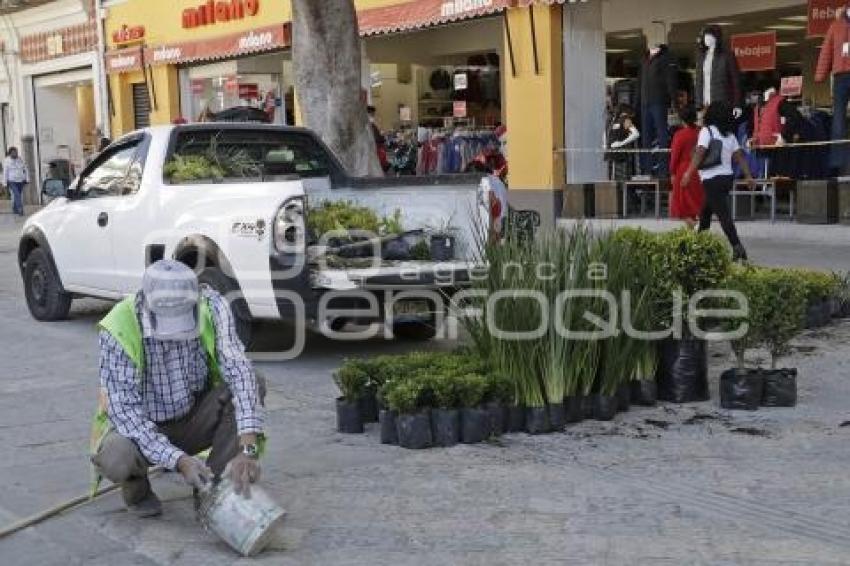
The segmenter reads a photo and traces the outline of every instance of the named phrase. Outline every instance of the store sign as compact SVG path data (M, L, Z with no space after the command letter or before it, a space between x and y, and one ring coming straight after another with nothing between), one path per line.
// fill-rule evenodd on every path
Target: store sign
M465 73L458 73L454 75L454 90L457 91L468 90L468 75Z
M189 29L240 20L258 15L259 9L259 0L242 0L220 1L209 0L196 8L186 8L182 14L182 25L183 29Z
M192 94L196 95L200 95L204 93L206 89L206 81L202 79L193 79L191 82L191 90Z
M412 122L412 110L410 106L401 106L399 109L399 117L400 121L405 122Z
M259 85L255 83L247 83L245 84L238 84L238 98L245 100L259 100Z
M116 73L121 73L141 69L142 53L138 47L134 49L123 49L107 52L105 59L107 72L111 74Z
M776 32L768 32L764 33L744 34L731 36L731 46L739 65L741 71L746 72L772 70L776 68L777 55Z
M150 64L159 65L178 64L214 58L237 57L241 55L283 48L291 46L291 29L288 24L265 27L238 34L233 34L209 40L166 45L145 49L145 61Z
M140 41L145 37L146 30L144 26L135 26L131 27L127 25L123 25L121 28L112 33L112 37L113 43L120 45Z
M785 97L801 97L803 90L803 76L791 76L781 78L780 94Z
M226 93L233 94L238 94L239 85L238 80L235 76L231 76L226 78L224 82L224 89Z
M466 118L468 114L467 111L467 101L455 101L453 104L453 117L458 118Z
M181 61L183 58L183 49L179 46L162 46L148 51L150 55L149 60L155 64L164 64Z
M809 0L808 7L808 37L818 37L825 36L831 25L836 19L842 8L848 5L847 0Z
M490 8L494 5L494 0L453 0L443 2L441 6L441 18L450 18L462 15L479 10Z
M57 33L49 36L46 39L46 46L47 52L50 57L54 57L63 55L64 51L64 43L62 35Z

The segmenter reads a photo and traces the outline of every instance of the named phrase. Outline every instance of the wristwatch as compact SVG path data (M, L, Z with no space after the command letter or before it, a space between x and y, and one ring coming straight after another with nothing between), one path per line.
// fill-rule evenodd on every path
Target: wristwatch
M250 458L255 459L259 459L259 452L258 448L256 444L244 444L241 448L242 454Z

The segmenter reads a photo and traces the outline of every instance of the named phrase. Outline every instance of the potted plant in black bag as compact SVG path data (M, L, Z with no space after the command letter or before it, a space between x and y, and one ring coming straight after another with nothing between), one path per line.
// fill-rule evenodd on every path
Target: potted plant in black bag
M459 407L459 390L457 376L443 374L429 377L429 385L433 392L434 406L431 412L432 438L435 446L448 447L458 444L461 439L461 419Z
M336 401L337 430L342 433L356 434L364 431L362 415L361 400L366 389L369 377L360 367L353 365L343 365L333 376L334 381L342 394Z
M746 359L747 351L761 344L767 310L778 307L770 303L766 287L765 270L751 266L736 267L732 270L726 282L726 290L740 293L746 300L746 307L739 317L725 319L723 324L725 332L740 332L739 336L730 342L736 359L736 367L724 371L720 379L720 400L722 408L734 410L757 410L762 401L764 382L764 376L760 369L748 367ZM729 308L745 306L730 302Z
M672 305L673 294L676 290L682 294L683 304L686 308L690 298L699 291L717 289L726 278L731 266L731 255L724 242L710 232L694 232L685 228L661 235L661 251L653 260L659 267L659 272L668 274L664 290L668 294L668 307ZM692 335L689 329L689 314L685 308L682 319L683 326L681 335L661 342L658 382L658 399L679 403L706 401L710 398L708 387L708 364L707 345L704 339ZM672 308L668 312L668 321L672 319Z
M389 408L397 413L396 423L398 434L398 445L404 448L413 449L422 449L431 447L433 443L430 415L430 407L426 398L429 391L426 385L422 380L413 378L407 378L394 381L387 391L387 401Z
M765 295L774 308L767 309L761 333L762 344L767 348L771 355L771 369L764 372L764 388L762 405L770 407L794 407L797 402L797 369L777 369L778 360L789 353L789 343L802 329L800 324L805 311L806 299L804 290L800 288L795 276L787 270L770 269L765 271Z

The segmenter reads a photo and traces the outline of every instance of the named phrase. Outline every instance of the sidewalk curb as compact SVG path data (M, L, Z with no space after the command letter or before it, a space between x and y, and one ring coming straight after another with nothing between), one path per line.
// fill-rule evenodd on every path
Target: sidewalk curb
M807 225L785 222L771 223L767 221L738 221L736 226L742 239L764 239L776 242L800 243L818 243L836 246L850 246L850 225ZM662 232L676 229L684 226L683 222L677 220L659 219L558 219L558 227L569 228L581 222L598 231L611 230L627 227L641 228L654 232ZM718 221L713 221L711 231L723 235Z

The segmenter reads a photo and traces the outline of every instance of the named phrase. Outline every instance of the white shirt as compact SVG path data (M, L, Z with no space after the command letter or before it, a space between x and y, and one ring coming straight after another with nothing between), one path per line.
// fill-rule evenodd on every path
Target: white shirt
M25 162L21 158L13 159L10 157L6 157L3 162L3 179L5 186L10 182L23 183L28 182L28 174Z
M721 155L721 163L715 167L699 170L700 179L704 181L719 176L729 176L733 175L732 162L732 155L741 148L734 135L721 136L719 130L715 127L711 125L711 134L707 127L703 127L699 134L697 146L707 149L712 138L721 140L723 144L723 149Z
M703 105L707 106L712 102L711 97L711 84L713 64L714 54L714 49L708 49L705 54L705 58L703 68Z

